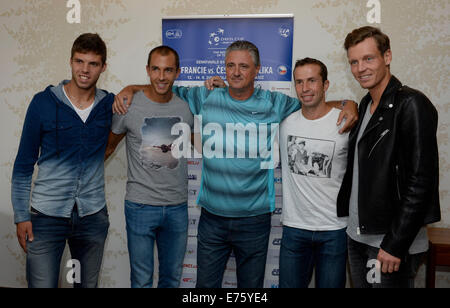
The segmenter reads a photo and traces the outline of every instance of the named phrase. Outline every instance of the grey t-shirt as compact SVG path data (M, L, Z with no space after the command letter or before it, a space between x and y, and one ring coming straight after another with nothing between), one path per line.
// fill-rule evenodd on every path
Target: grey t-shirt
M134 95L132 103L126 115L113 115L112 132L116 134L126 133L126 149L128 164L128 176L125 199L132 202L156 206L177 205L187 202L187 161L185 156L177 160L172 153L178 147L189 146L184 143L180 144L180 135L171 135L173 125L187 124L191 129L193 125L193 116L187 103L183 101L176 95L167 103L158 103L152 101L141 91ZM183 138L190 141L190 135ZM177 134L180 129L176 129Z
M359 228L358 203L359 180L358 147L356 145L354 154L353 177L351 194L349 204L349 217L347 231L348 236L354 240L379 249L385 235L373 234L361 234ZM426 227L422 227L409 249L409 254L415 254L427 251L428 249L428 240ZM357 138L357 144L358 144L372 116L370 112L370 103L367 108L366 112L361 120L361 126Z

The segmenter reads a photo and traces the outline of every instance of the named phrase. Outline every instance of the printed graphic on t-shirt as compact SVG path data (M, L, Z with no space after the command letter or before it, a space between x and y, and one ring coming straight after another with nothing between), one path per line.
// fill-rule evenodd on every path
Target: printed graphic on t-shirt
M174 148L173 141L180 136L171 135L171 128L177 123L181 122L180 117L167 117L165 118L145 118L141 131L142 135L142 143L139 151L140 151L141 160L143 167L157 169L164 167L171 169L175 169L178 165L178 160L172 156L172 149Z
M328 140L314 139L289 135L287 139L287 143L288 163L290 171L295 174L306 176L314 177L331 178L332 163L335 149L335 141Z

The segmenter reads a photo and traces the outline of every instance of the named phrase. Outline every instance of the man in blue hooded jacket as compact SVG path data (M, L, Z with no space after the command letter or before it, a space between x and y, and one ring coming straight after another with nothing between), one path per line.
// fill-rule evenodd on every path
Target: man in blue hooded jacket
M70 249L75 275L73 279L75 287L96 287L109 225L104 188L104 155L112 117L111 106L114 98L113 94L96 88L97 80L106 68L106 45L98 34L85 33L78 37L73 44L70 62L72 73L71 81L65 80L57 86L50 86L34 96L27 111L19 147L13 170L11 194L18 239L21 246L27 254L26 274L29 287L57 287L61 258L67 241ZM38 166L38 173L31 193L33 171L36 162Z

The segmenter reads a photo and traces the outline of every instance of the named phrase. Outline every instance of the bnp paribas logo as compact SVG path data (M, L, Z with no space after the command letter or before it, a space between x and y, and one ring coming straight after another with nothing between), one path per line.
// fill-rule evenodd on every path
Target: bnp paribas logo
M183 35L183 33L181 29L168 29L165 34L167 39L181 39Z

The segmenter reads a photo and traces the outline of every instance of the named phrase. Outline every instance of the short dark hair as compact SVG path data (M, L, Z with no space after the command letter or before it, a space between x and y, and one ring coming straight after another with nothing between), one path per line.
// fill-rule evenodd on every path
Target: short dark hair
M366 39L372 37L375 39L378 49L383 56L386 51L390 49L390 41L389 37L385 34L378 28L370 26L365 26L354 30L348 34L345 40L344 46L347 52L349 48L350 48L360 43Z
M93 52L94 53L101 56L103 66L106 62L107 56L107 50L105 42L101 38L97 33L89 33L82 34L74 41L71 52L71 60L76 52L83 53Z
M260 66L260 57L258 48L252 43L248 41L241 40L233 42L231 45L230 44L226 50L225 57L226 58L227 56L231 51L244 50L248 51L250 54L256 67Z
M312 58L306 57L306 58L299 60L296 62L295 67L293 72L294 78L295 80L295 70L299 67L304 66L310 64L314 64L319 66L320 68L320 74L322 78L322 81L323 83L329 79L327 79L328 73L328 72L327 68L325 64L319 60Z
M176 69L178 70L180 67L180 62L178 53L172 48L168 46L164 45L162 45L152 49L149 54L148 59L147 65L150 66L150 64L151 58L154 53L157 53L163 56L166 56L170 54L170 53L174 54L176 63Z

